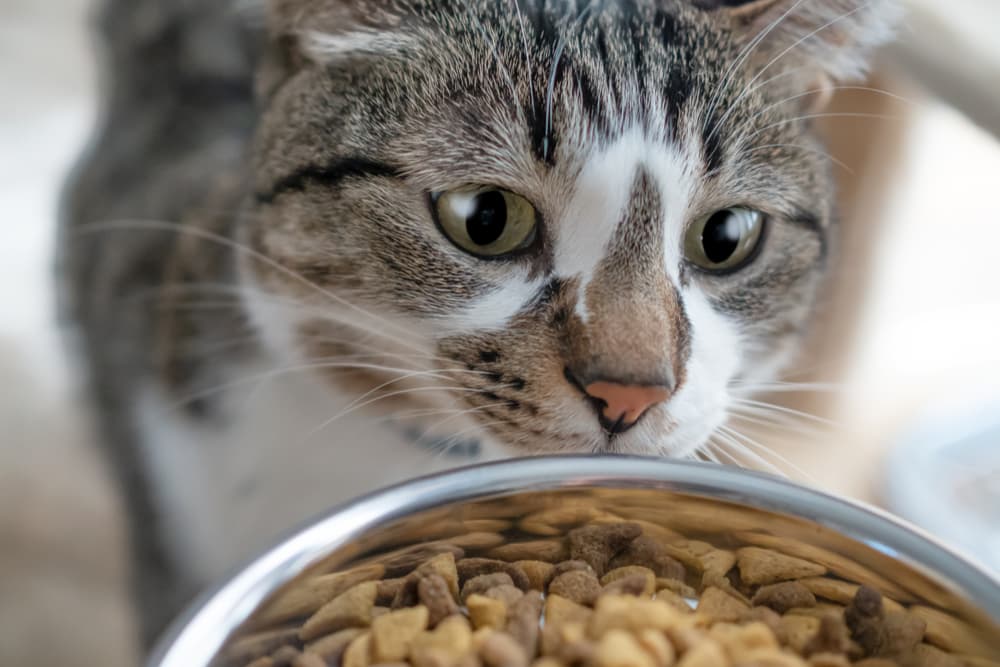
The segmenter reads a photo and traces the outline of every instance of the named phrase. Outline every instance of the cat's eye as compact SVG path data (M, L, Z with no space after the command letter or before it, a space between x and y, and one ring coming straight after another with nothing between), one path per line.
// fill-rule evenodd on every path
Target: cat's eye
M463 188L432 195L432 205L437 223L445 235L460 248L474 255L482 257L497 257L517 252L530 247L537 234L538 214L533 205L520 195L501 189L480 186Z
M688 231L685 241L685 254L688 261L705 270L716 272L729 272L741 268L754 258L763 238L765 216L761 212L741 207L734 207L719 211L691 226Z

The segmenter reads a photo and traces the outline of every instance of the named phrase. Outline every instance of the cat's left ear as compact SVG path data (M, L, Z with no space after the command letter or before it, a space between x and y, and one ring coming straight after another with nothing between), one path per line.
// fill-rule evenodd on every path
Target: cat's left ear
M258 93L266 98L283 81L302 68L311 64L330 64L339 59L348 59L390 50L401 41L400 30L406 17L403 5L393 0L265 0L269 37L269 47L259 71Z
M724 17L749 54L748 61L759 69L766 68L777 73L797 70L804 75L803 84L861 79L866 73L873 52L891 38L902 13L899 0L694 0L697 4Z

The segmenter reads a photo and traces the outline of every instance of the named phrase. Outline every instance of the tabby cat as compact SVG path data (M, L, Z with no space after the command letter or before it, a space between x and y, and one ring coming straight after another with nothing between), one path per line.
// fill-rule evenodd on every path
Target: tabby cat
M232 0L112 0L103 13L106 68L103 129L72 179L61 249L64 304L88 367L93 397L129 508L144 636L148 642L193 593L316 512L387 483L476 459L575 452L690 457L719 435L735 396L778 377L808 326L835 241L832 171L811 122L836 81L859 77L872 50L886 39L897 12L892 0L276 0L234 6Z

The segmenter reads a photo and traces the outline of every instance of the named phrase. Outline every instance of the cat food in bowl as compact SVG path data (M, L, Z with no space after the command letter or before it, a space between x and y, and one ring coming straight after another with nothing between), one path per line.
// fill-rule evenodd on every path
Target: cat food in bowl
M161 667L372 667L376 665L427 667L764 667L915 666L1000 667L1000 583L918 533L878 513L765 476L712 466L626 458L558 458L523 460L477 467L416 481L360 500L312 526L265 555L212 595L182 623L151 664Z

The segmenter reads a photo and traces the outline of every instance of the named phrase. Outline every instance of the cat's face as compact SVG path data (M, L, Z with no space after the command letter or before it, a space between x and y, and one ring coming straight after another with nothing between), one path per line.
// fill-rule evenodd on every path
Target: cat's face
M826 77L854 73L864 52L879 37L890 3L853 0L762 0L714 9L695 8L693 0L550 1L454 0L377 1L287 0L273 7L279 50L262 75L265 104L255 165L257 200L243 233L254 248L316 287L260 261L247 264L246 279L278 298L309 304L308 308L281 308L268 298L248 303L269 344L286 357L309 363L334 362L328 379L364 396L425 399L433 386L433 405L454 403L453 429L471 424L522 453L593 451L677 455L692 452L724 421L734 386L769 380L786 362L809 321L833 240L833 192L828 159L812 134L808 116ZM347 372L336 360L358 360Z

